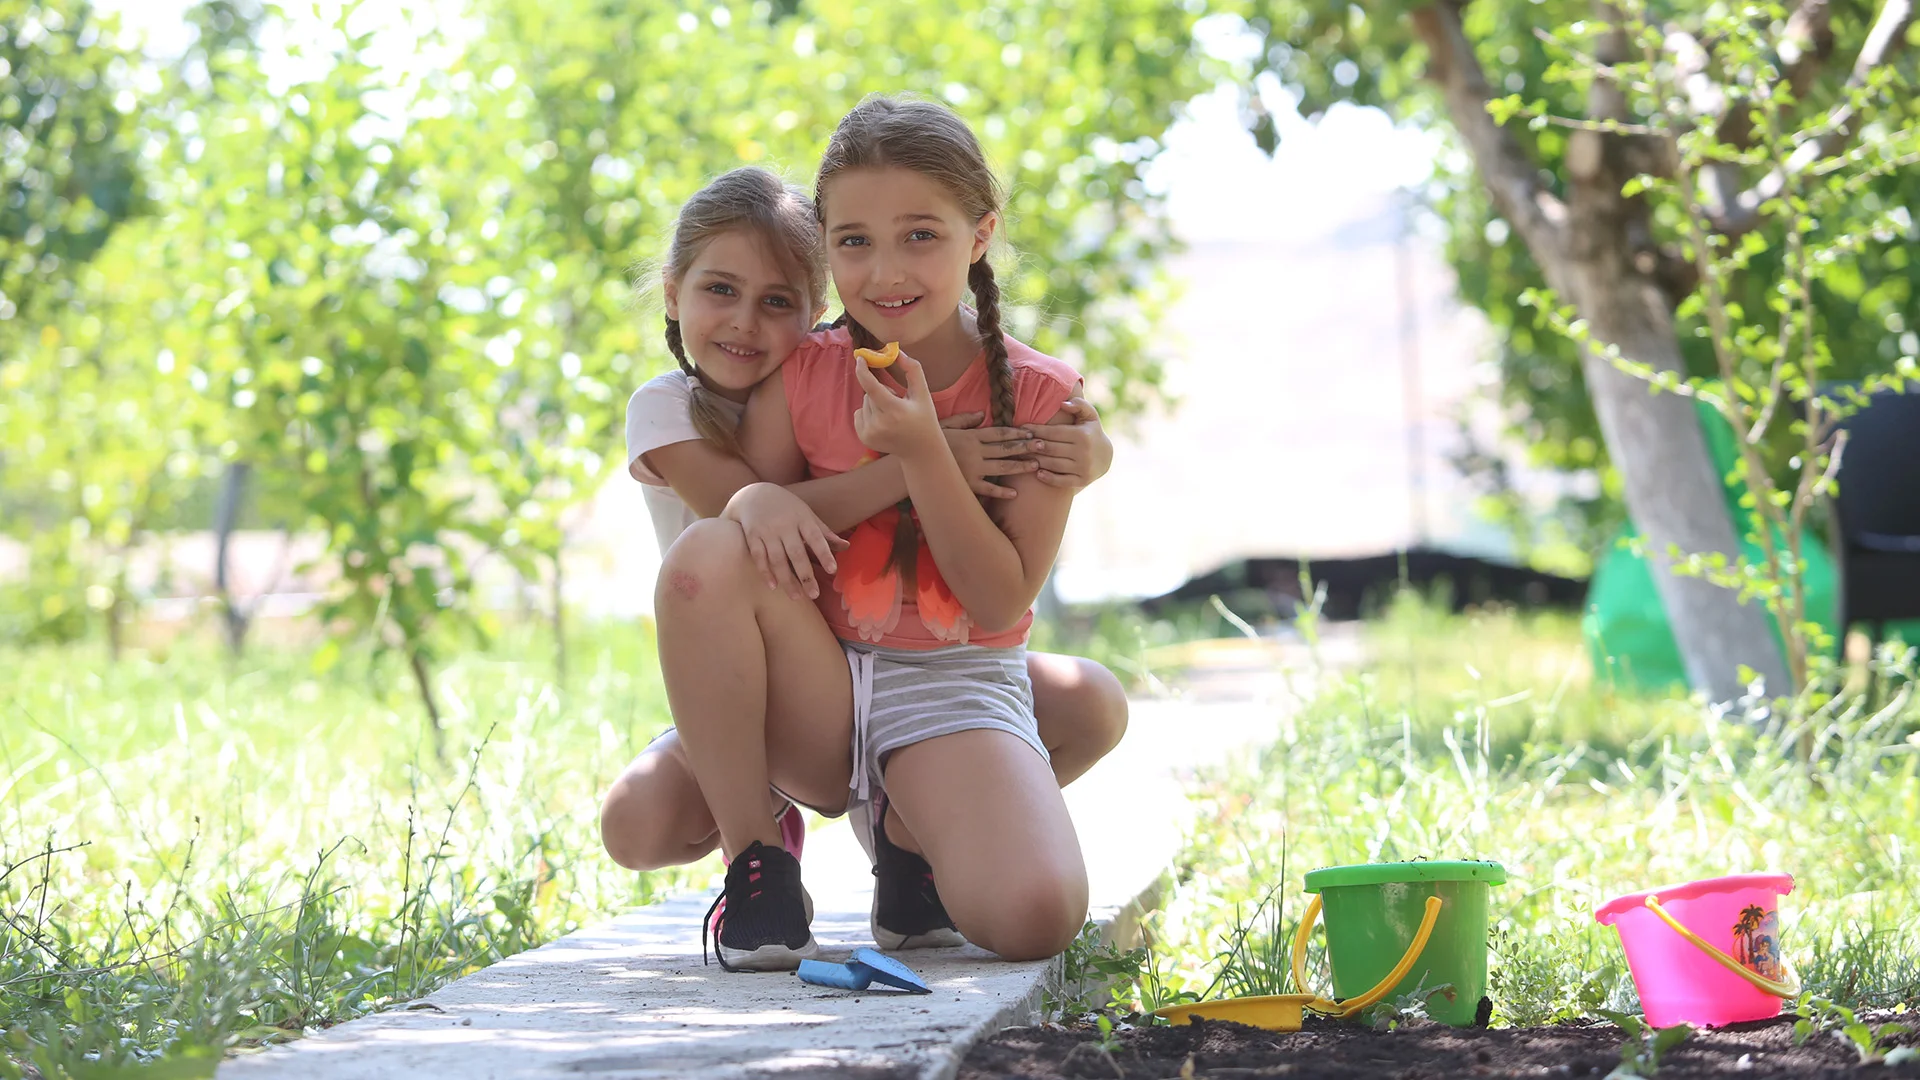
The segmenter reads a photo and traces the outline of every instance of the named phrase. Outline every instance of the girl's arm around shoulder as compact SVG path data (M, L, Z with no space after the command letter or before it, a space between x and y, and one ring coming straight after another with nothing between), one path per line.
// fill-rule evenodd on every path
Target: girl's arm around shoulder
M700 438L661 447L645 455L648 466L667 481L677 495L702 518L719 516L735 493L758 479L745 462Z
M740 445L747 465L759 479L782 485L796 484L806 476L806 461L796 438L787 402L783 370L777 369L753 389L740 431Z
M1032 451L1037 468L1036 477L1046 484L1078 491L1107 474L1113 462L1114 447L1102 425L1097 410L1076 388L1076 395L1061 409L1068 422L1031 425L1034 438Z
M643 483L670 487L699 516L717 516L734 492L756 478L741 460L712 445L701 436L690 417L691 387L687 376L675 370L648 381L632 395L627 406L626 425L630 476Z
M753 474L766 482L783 486L802 499L830 530L845 531L906 497L906 486L899 462L888 456L835 475L807 480L808 465L798 443L788 402L784 366L754 388L741 429L741 447Z

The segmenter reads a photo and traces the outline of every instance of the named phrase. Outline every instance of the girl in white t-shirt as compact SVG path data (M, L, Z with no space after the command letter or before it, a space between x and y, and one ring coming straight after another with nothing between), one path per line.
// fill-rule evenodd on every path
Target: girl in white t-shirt
M640 482L662 553L695 519L724 516L739 522L771 588L782 588L796 601L818 596L813 561L830 570L845 531L907 496L901 467L887 457L840 475L780 487L761 483L739 454L734 435L751 390L786 359L826 310L826 272L819 226L810 199L762 168L740 168L713 181L684 205L662 273L667 342L680 367L645 383L630 399L625 420L630 474ZM692 862L717 847L719 832L673 729L649 745L616 779L602 806L602 836L609 855L626 868L649 869ZM948 418L947 438L974 491L987 499L1014 496L993 479L1027 471L1053 486L1080 488L1106 472L1112 451L1091 407L1077 398L1070 406L1079 423L983 428L978 414ZM1039 730L1062 786L1079 776L1118 742L1128 721L1125 694L1112 672L1085 658L1033 653L1029 657ZM845 782L815 790L805 778L834 773L816 763L835 758L844 777L849 751L842 718L828 718L831 736L777 707L781 688L770 685L767 723L769 804L787 848L797 856L805 833L795 802L836 815L847 803ZM818 633L832 639L823 619Z

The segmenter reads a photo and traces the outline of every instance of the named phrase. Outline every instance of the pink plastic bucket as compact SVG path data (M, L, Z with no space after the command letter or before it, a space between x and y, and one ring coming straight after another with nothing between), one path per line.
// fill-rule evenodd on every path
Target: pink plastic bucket
M1782 998L1798 994L1779 949L1778 898L1792 891L1793 879L1787 874L1744 874L1705 880L1618 897L1595 911L1597 922L1617 928L1648 1024L1659 1028L1681 1023L1716 1027L1778 1015ZM1678 930L1660 915L1662 910L1685 930Z

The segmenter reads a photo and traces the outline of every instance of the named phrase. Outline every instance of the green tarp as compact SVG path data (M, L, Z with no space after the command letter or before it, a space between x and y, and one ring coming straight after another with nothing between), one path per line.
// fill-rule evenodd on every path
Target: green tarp
M1583 628L1596 673L1624 687L1654 691L1686 686L1685 670L1648 564L1628 546L1638 537L1637 529L1629 521L1598 563L1591 581ZM1808 616L1831 634L1834 628L1836 597L1835 569L1823 537L1810 532L1802 536ZM1737 453L1730 424L1708 405L1695 403L1716 469L1724 478L1733 470ZM1744 484L1728 484L1724 493L1730 520L1743 524L1748 518L1738 503L1746 493ZM1889 635L1898 633L1908 641L1920 640L1920 623L1888 626ZM1759 544L1743 535L1742 556L1757 563L1765 558Z

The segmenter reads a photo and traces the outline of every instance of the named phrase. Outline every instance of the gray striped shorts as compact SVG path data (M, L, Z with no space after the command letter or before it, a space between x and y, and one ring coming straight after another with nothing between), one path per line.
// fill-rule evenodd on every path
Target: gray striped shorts
M1025 646L998 648L961 644L926 650L901 649L842 641L853 677L854 709L852 801L870 803L872 788L881 785L887 755L905 746L965 730L986 729L1003 730L1025 741L1046 761L1050 756L1038 733Z

